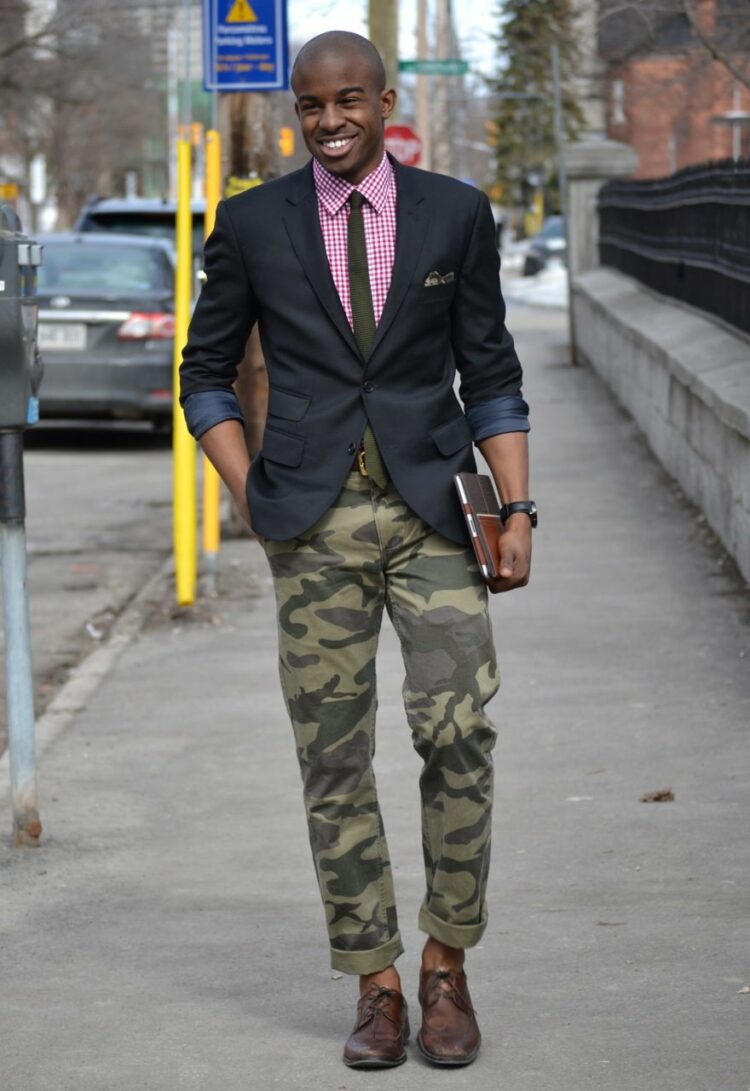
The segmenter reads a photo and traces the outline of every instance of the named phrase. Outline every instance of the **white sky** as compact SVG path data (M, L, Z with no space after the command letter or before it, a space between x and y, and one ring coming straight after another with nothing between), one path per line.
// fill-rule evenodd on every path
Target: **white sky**
M359 33L367 34L367 0L288 0L290 39L294 42L306 39L324 31L335 29L349 30ZM488 75L493 68L494 44L489 36L496 30L497 0L454 0L454 20L462 48L462 54L474 68ZM417 57L416 40L417 0L400 0L399 20L400 53L402 59L412 59ZM428 8L433 11L435 6L428 1Z

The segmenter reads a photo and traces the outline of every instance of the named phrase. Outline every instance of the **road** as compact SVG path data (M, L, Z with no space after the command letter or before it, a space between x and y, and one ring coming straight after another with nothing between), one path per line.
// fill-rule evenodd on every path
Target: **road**
M118 424L75 427L49 424L28 433L25 467L27 508L28 583L30 597L36 710L39 714L71 669L92 646L104 638L117 615L171 550L171 454L166 440L155 436L147 426ZM5 671L0 680L0 754L6 747ZM2 656L2 635L0 631L0 660Z

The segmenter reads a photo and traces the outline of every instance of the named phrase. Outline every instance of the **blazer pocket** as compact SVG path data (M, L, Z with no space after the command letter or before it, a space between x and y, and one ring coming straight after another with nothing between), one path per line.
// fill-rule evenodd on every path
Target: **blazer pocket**
M294 393L271 386L269 392L268 414L295 422L301 420L309 407L311 399L310 397Z
M265 459L290 467L298 467L302 460L305 444L305 440L300 437L266 426L264 433L260 455Z
M454 295L456 285L454 281L446 285L438 285L429 287L423 286L420 293L420 301L431 303L445 303L451 301Z
M473 442L473 435L464 415L460 415L432 430L431 436L439 452L444 456L450 456Z

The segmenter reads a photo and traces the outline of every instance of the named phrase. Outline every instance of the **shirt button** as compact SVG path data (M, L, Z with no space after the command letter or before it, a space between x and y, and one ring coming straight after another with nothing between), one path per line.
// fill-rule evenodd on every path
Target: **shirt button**
M353 456L356 452L356 446L354 443L350 443L347 449L348 454Z
M372 382L365 382L363 385L363 390L368 393L374 392L375 387Z

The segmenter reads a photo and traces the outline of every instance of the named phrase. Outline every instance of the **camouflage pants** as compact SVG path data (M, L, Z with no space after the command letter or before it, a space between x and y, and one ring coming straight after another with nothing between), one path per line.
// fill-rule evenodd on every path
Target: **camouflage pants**
M449 541L431 529L409 509L391 485L383 492L357 473L351 473L335 505L308 532L295 540L265 543L274 579L278 610L280 671L284 696L294 730L302 776L310 839L327 921L333 968L351 974L368 974L386 968L402 952L389 859L372 766L376 696L375 656L384 604L399 637L406 671L404 701L414 745L424 762L421 775L422 835L427 888L419 919L419 928L449 946L468 947L478 943L486 926L486 887L489 859L493 772L491 752L497 736L483 709L499 685L484 585L469 549Z

